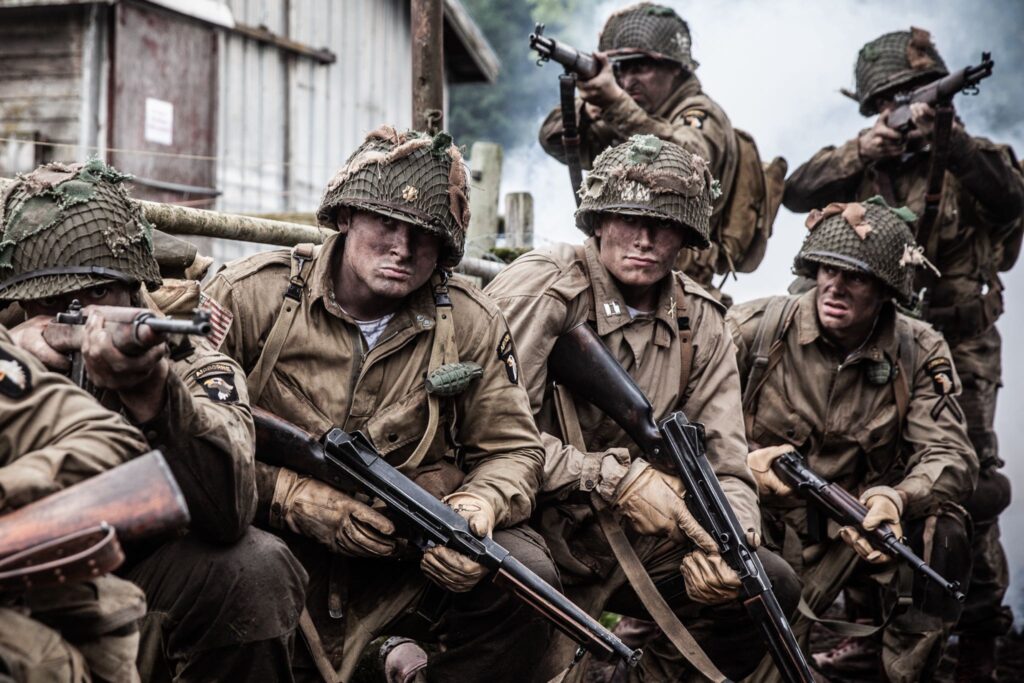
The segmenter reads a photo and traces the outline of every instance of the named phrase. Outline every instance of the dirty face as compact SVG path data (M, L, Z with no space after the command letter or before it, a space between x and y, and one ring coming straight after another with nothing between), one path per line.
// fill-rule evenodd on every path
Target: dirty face
M677 88L685 77L685 73L680 65L668 60L658 60L646 58L621 60L615 63L616 79L620 85L644 111L650 114L657 110Z
M29 318L41 315L53 317L58 313L65 312L74 300L78 300L83 308L90 305L114 306L125 307L132 305L132 292L137 289L137 285L133 287L119 282L109 282L51 297L21 302Z
M618 283L627 305L646 311L653 310L657 303L659 291L655 286L670 273L684 241L683 229L673 222L664 219L618 214L602 214L594 233L599 240L599 256L602 263Z
M884 301L884 286L877 278L865 273L843 270L832 265L822 264L817 269L816 281L818 289L817 312L819 323L826 335L844 349L850 350L860 345L870 333Z
M396 311L404 298L427 282L437 265L441 247L439 238L410 223L387 216L369 212L339 210L337 222L339 231L346 236L340 266L335 275L335 295L338 302L350 315L362 320L371 320Z

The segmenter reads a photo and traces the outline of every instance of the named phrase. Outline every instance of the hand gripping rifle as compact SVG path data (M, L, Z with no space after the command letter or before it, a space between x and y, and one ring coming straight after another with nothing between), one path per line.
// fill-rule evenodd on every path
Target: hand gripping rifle
M564 43L543 35L544 24L536 24L534 33L530 35L530 48L538 53L537 65L541 66L549 60L553 60L565 67L565 73L560 76L560 102L562 121L562 141L574 196L577 206L582 202L579 193L582 182L582 166L579 149L580 141L576 118L575 89L577 75L584 80L589 80L598 74L601 67L593 55L581 52L575 48Z
M906 134L913 128L910 105L918 102L934 106L949 105L958 93L977 94L979 82L992 75L994 63L989 52L983 52L981 59L981 63L975 66L968 66L942 78L922 86L908 93L897 95L895 102L896 106L890 113L887 120L887 125L897 131Z
M150 348L164 341L166 336L177 334L200 336L210 336L212 325L209 312L195 309L192 320L183 320L158 317L151 309L113 306L93 306L89 309L101 315L111 327L112 340L116 348L126 355L141 355ZM80 348L84 325L87 318L77 298L71 304L66 312L58 313L55 319L43 332L44 339L55 348ZM80 353L73 351L70 378L77 386L86 387L86 381L84 363Z
M690 512L717 543L722 559L739 575L741 602L760 632L778 670L787 682L811 683L813 679L807 663L774 593L761 561L747 544L745 535L706 457L704 425L689 422L679 410L655 425L652 405L627 372L621 367L589 325L581 324L558 339L549 358L549 369L557 381L563 384L577 396L585 398L615 421L641 449L652 464L680 477L686 489L684 500Z
M105 574L117 568L125 558L118 541L131 541L169 532L189 524L189 513L183 496L161 453L153 451L86 480L0 516L0 592L23 590L33 587L55 585Z
M599 659L606 661L620 659L632 667L639 661L641 651L631 649L599 623L511 555L508 550L489 538L477 538L461 516L385 461L362 433L349 434L338 428L330 429L322 443L300 428L264 410L254 408L258 459L267 464L284 467L309 475L341 491L365 493L379 499L387 505L391 517L414 544L423 551L438 545L448 547L494 571L494 583L510 591L580 645L577 658L586 650Z
M948 581L934 570L896 535L888 524L882 524L872 531L865 530L862 525L868 510L852 494L836 484L828 482L808 467L803 458L797 452L789 452L778 457L772 464L772 468L783 481L794 488L799 495L841 525L857 527L858 532L876 549L908 564L924 578L938 585L960 603L966 599L957 581Z

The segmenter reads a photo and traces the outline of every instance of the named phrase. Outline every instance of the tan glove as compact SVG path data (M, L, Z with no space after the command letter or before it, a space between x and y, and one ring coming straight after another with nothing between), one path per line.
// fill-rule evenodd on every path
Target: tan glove
M421 570L433 581L440 586L452 592L460 593L470 591L488 571L484 566L469 558L449 548L439 546L428 549L424 554L420 564ZM495 522L495 513L491 505L484 499L470 492L458 491L448 496L443 500L466 520L471 531L480 538L491 536Z
M771 467L772 463L780 456L795 449L790 445L784 445L761 448L748 453L747 460L748 465L754 476L758 491L761 496L768 495L783 497L791 496L794 492L792 488L781 480Z
M869 509L862 524L865 530L872 531L883 523L888 523L897 538L902 538L903 532L900 520L904 505L902 497L897 490L887 486L875 486L861 493L860 501ZM839 530L840 537L857 552L862 559L874 564L882 564L892 560L890 556L874 548L853 526L846 526Z
M705 551L714 553L717 547L710 535L703 529L687 508L683 500L686 488L678 478L660 472L641 459L631 464L629 471L620 483L613 504L616 510L628 518L636 531L643 535L665 537L680 544L688 538Z
M712 605L733 601L738 597L741 583L737 573L729 567L719 553L706 553L700 550L696 550L683 557L680 568L685 581L687 595L696 602Z
M396 541L392 536L395 531L393 523L386 517L365 504L315 479L301 476L290 470L281 468L275 486L270 524L317 540L336 552L359 557L386 557L395 553Z

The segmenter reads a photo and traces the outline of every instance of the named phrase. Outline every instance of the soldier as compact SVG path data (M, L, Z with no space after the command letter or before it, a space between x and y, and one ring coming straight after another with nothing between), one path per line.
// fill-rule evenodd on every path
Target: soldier
M206 287L206 294L235 317L224 346L247 372L253 402L320 436L336 425L348 431L362 431L385 457L461 514L478 535L489 534L554 586L558 577L538 535L520 523L529 517L542 470L543 451L519 378L515 353L504 321L496 307L473 286L447 272L461 260L468 217L468 180L463 158L446 133L434 136L382 126L371 133L328 185L317 214L320 225L333 232L321 247L269 252L231 263ZM316 666L337 669L342 680L349 679L365 646L380 632L443 642L443 651L430 659L427 674L431 680L527 681L547 645L550 629L534 612L484 578L483 567L443 546L428 550L419 564L409 561L391 520L361 501L296 472L257 463L261 522L280 530L311 575L307 604L326 653ZM442 364L479 367L480 376L465 385L428 393L425 379L443 380Z
M765 650L754 627L736 601L738 576L724 564L708 534L701 529L682 502L683 485L679 478L650 467L624 432L593 406L549 390L547 372L548 356L558 336L580 324L589 323L653 404L656 420L679 409L706 426L710 461L750 542L756 547L760 521L753 479L745 463L746 446L740 415L740 392L733 347L722 317L723 307L689 278L671 270L681 247L706 248L714 189L708 163L674 144L644 134L600 154L585 182L576 225L589 236L583 247L563 244L524 255L503 271L486 289L505 313L521 350L520 371L546 446L544 505L536 517L567 585L567 595L595 614L604 609L650 620L633 587L615 567L621 563L603 537L599 508L611 507L629 521L637 555L671 607L727 676L737 680L754 667ZM662 633L648 647L636 673L644 680L678 680L693 669ZM794 574L779 557L758 549L784 610L794 607L799 589ZM570 417L555 421L554 414L577 415L582 441L570 438L578 422Z
M780 200L786 162L780 158L773 162L768 173L762 169L756 146L746 133L735 131L723 109L704 93L695 72L699 64L691 55L691 39L688 24L669 7L645 2L620 9L608 19L601 33L596 58L603 67L596 77L576 83L581 97L576 103L580 146L568 152L563 144L562 110L557 107L548 115L539 132L540 143L547 153L566 164L575 161L566 157L578 151L583 169L590 169L596 156L608 147L622 143L635 134L651 134L679 145L708 161L712 176L720 181L724 194L715 200L709 230L711 244L703 251L684 249L677 265L710 292L713 274L736 271L749 272L758 266ZM743 194L738 203L761 207L758 215L734 215L726 208L734 194Z
M898 538L905 532L918 553L950 580L967 575L968 521L962 506L972 493L978 468L957 399L961 387L945 340L927 324L898 312L892 300L909 305L915 266L923 261L907 222L915 220L912 212L891 210L879 197L863 203L834 204L808 217L809 233L795 261L795 272L816 281L816 287L801 295L762 299L734 306L726 317L738 350L738 365L745 380L744 411L751 454L747 457L761 496L766 538L772 539L804 577L804 598L824 610L851 579L870 576L884 586L893 582L894 569L888 557L869 546L852 527L830 528L824 539L808 520L804 503L770 468L780 454L797 449L815 472L849 490L869 509L864 528L872 529L883 522L894 525ZM958 604L930 587L914 592L919 606L886 620L880 648L861 647L863 674L896 682L928 680L938 664L948 632L959 613ZM803 618L793 626L799 637L808 637L810 622ZM815 658L827 674L836 673L828 656Z
M0 326L0 434L0 515L112 468L147 450L142 434L117 415L99 406L88 394L55 373L49 372L32 356L14 345L6 329ZM0 680L42 680L77 683L95 678L112 681L139 680L135 664L140 639L136 623L145 611L144 595L135 585L111 575L53 588L28 591L17 597L0 594Z
M1010 502L1010 483L1001 472L994 421L997 392L1001 381L1001 339L995 324L1003 308L999 271L1009 270L1019 253L1024 205L1024 180L1010 148L967 134L961 121L955 120L950 137L949 158L938 214L924 253L942 274L929 293L925 319L941 331L951 348L952 360L964 385L960 403L965 414L967 430L982 465L976 494L965 504L975 523L973 546L974 569L959 630L961 637L959 676L966 680L988 680L995 669L995 638L1007 632L1013 622L1010 609L1001 605L1009 580L1006 559L999 540L998 515ZM927 32L916 28L884 35L864 46L858 56L855 72L861 114L877 116L875 123L839 147L825 147L794 173L786 183L784 203L792 211L806 211L834 202L861 201L879 193L891 205L906 205L920 215L925 207L935 114L926 104L912 105L914 130L904 139L885 124L896 95L945 75L947 71Z
M120 573L143 588L150 610L142 624L139 666L142 677L181 680L242 679L291 680L289 666L292 643L303 599L305 575L279 539L249 526L255 510L253 428L243 376L235 363L202 341L169 344L162 338L140 355L123 354L99 311L89 312L79 347L51 345L45 332L53 317L71 304L144 307L158 311L149 292L162 284L151 243L151 227L120 184L128 178L95 159L83 164L49 164L19 178L4 195L0 260L0 300L18 303L28 319L11 330L16 341L50 368L66 371L70 364L68 353L80 351L89 382L96 387L99 401L123 414L144 433L151 446L162 450L189 506L192 522L188 535L156 545L128 549L129 560Z

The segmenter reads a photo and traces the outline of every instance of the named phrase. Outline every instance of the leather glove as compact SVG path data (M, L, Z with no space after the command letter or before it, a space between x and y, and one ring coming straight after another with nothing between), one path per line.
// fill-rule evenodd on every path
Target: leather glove
M282 468L279 473L274 492L270 524L317 540L336 552L359 557L388 557L396 552L396 539L392 537L395 531L393 523L386 517L365 504L336 489L309 477L303 477L290 470Z
M620 484L613 503L616 510L627 517L637 532L643 535L666 537L675 542L682 543L687 537L706 552L714 552L717 547L710 535L703 529L687 508L683 500L686 488L678 478L658 471L642 460L632 462L628 472Z
M771 467L772 463L780 456L795 449L790 445L784 445L761 448L748 453L747 462L754 476L758 492L760 496L769 495L784 497L791 496L794 492L792 488L781 480Z
M741 583L737 573L729 567L719 553L706 553L700 550L696 550L683 557L680 568L685 581L687 595L696 602L712 605L733 601L738 597Z
M465 556L449 548L438 546L426 550L420 564L421 570L433 581L440 586L452 592L460 593L470 591L488 571L484 566ZM481 538L491 536L495 522L495 513L491 505L484 499L470 492L460 491L447 496L444 500L450 507L466 520L472 533Z
M875 486L862 493L860 500L868 509L862 525L867 532L873 530L883 523L888 523L897 538L902 538L903 532L900 519L903 509L903 499L897 490L887 486ZM857 552L861 558L873 564L884 564L892 559L888 554L874 548L853 526L846 526L839 530L840 537Z

